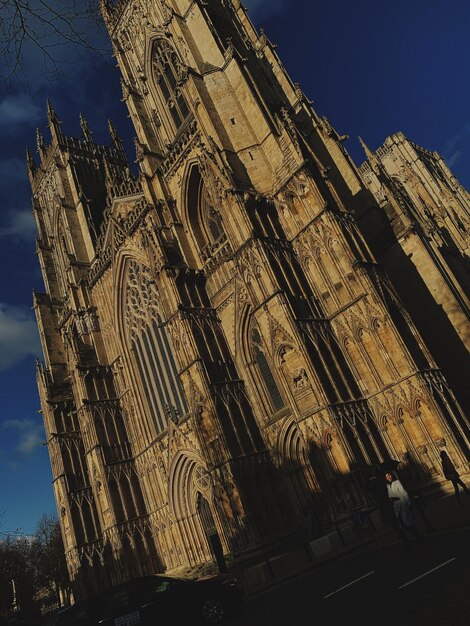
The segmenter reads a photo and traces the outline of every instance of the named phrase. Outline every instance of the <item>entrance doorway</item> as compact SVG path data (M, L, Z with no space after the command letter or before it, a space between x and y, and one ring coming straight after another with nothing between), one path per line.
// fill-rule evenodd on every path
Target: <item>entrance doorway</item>
M196 510L198 515L212 554L214 557L220 573L224 573L228 572L222 545L208 501L201 492L198 492L196 498Z

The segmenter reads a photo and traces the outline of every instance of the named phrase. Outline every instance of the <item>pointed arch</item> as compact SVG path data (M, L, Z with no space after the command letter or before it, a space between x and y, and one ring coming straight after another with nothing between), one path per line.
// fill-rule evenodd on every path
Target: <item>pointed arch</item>
M158 33L148 42L146 55L147 63L147 76L151 77L151 83L156 93L161 115L165 122L169 136L174 135L183 126L190 115L190 111L186 98L182 92L181 85L186 69L177 52L164 34Z
M325 495L322 491L320 479L312 463L312 456L306 443L303 434L294 420L290 419L284 423L277 440L277 455L283 472L300 511L315 511L317 522L321 524L328 518Z
M170 511L174 519L181 520L195 514L196 510L197 493L202 491L211 492L211 485L207 469L201 457L194 452L189 450L179 450L172 461L169 472L169 483L168 495ZM201 485L201 477L207 477L207 485Z
M201 168L198 162L194 160L187 165L182 188L182 202L184 223L188 226L202 263L205 263L226 240L225 232L223 227L221 215L215 203L214 193L210 194L201 172Z
M274 364L268 354L261 334L258 326L253 316L251 307L247 306L240 324L241 332L241 339L242 351L245 363L248 365L255 389L261 397L263 405L268 408L268 413L271 414L281 410L286 406L285 401L276 378Z
M184 416L189 411L179 374L179 370L173 348L160 313L160 300L159 295L149 267L133 256L127 254L120 257L116 274L115 305L117 327L124 353L131 366L128 368L145 414L149 415L157 435L166 430L168 415Z
M293 419L291 419L285 422L278 436L277 445L277 452L279 460L284 464L288 471L292 471L299 467L305 467L308 463L307 452L297 425Z

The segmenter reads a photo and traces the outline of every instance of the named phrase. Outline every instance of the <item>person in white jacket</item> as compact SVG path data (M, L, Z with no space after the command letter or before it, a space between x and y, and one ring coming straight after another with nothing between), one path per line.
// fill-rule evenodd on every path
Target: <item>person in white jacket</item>
M404 487L401 482L393 472L390 471L385 474L385 479L387 486L388 496L392 503L394 512L399 528L406 532L408 532L418 540L423 539L415 524L410 496Z

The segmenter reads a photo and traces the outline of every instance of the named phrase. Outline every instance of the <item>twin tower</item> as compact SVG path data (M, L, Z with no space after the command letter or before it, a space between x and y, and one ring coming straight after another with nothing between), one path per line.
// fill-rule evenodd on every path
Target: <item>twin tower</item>
M37 375L54 480L53 484L70 573L77 597L141 574L190 568L215 560L226 565L280 546L287 549L303 538L308 510L314 512L319 534L328 532L337 517L357 507L374 506L365 484L381 462L397 460L409 487L443 486L438 453L445 448L462 473L468 471L470 429L466 417L469 331L468 270L469 196L438 156L395 134L358 170L344 147L345 138L314 112L299 86L290 80L266 34L256 32L239 0L123 0L101 6L122 75L123 93L137 136L138 177L131 175L120 138L110 125L110 146L96 145L84 118L81 139L67 138L51 105L47 106L51 145L38 133L39 164L27 154L38 231L37 250L46 289L34 301L45 356Z

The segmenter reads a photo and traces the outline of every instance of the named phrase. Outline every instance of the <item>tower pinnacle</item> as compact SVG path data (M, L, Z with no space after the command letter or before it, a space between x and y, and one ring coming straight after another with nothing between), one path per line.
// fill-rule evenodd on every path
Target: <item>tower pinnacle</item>
M358 139L366 155L368 161L372 169L377 175L380 173L381 167L380 162L375 153L371 151L367 144L365 142L362 137L359 136Z
M45 143L44 138L39 128L37 128L36 131L36 143L37 151L42 160L47 148Z
M372 159L376 157L375 156L373 152L370 149L365 142L362 137L359 136L358 139L368 159Z
M79 115L80 125L82 132L83 137L86 142L93 142L93 135L91 130L86 119L81 112Z
M58 118L55 110L50 100L47 98L47 111L48 125L53 139L58 140L62 138L61 123Z
M123 144L122 140L118 132L110 119L108 119L108 131L110 135L113 145L123 158L125 158Z
M37 169L37 166L32 153L29 147L27 147L26 150L26 157L27 171L30 178L30 179L35 176L34 175Z

